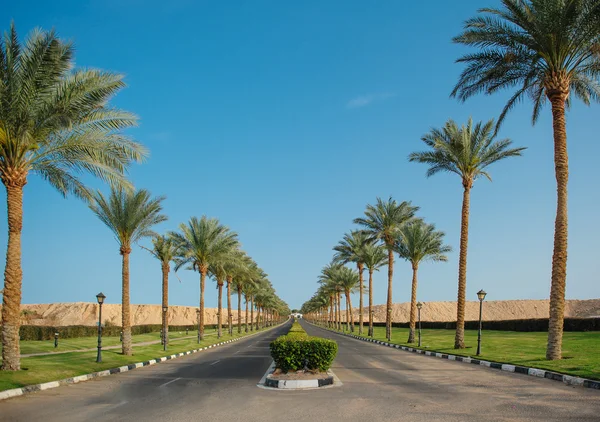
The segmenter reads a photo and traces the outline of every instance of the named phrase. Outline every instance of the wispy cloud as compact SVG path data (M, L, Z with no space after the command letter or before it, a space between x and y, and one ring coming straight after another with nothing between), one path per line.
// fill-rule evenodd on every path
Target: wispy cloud
M386 93L381 93L364 95L356 97L347 102L346 107L349 108L359 108L367 106L375 102L382 101L396 96L396 94L388 92L384 92Z

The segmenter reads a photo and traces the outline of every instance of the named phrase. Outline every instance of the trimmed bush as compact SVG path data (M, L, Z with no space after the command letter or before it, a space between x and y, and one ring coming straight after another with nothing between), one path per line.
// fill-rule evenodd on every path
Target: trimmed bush
M276 364L276 367L285 372L298 370L304 368L304 360L306 359L308 368L314 370L326 371L331 365L337 353L338 349L337 343L334 341L317 337L310 337L296 321L288 334L278 338L270 344L271 355Z

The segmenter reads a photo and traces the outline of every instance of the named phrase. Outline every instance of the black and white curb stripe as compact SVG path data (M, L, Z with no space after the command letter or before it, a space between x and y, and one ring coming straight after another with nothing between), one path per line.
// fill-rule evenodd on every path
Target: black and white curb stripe
M332 369L327 370L328 377L324 379L304 380L276 380L269 377L275 369L275 362L273 361L257 385L258 387L266 389L298 390L319 388L320 387L331 387L343 385L339 379L331 370Z
M478 365L509 372L518 373L562 382L567 385L578 386L600 390L600 381L593 380L562 374L541 369L496 362L492 362L479 359L442 353L393 344L369 338L343 333L320 326L317 327L341 335L373 343L406 351L449 360Z
M126 365L119 367L82 375L61 380L48 382L40 384L36 384L14 389L2 391L0 393L0 400L2 400L30 393L58 387L62 385L74 384L96 378L130 371L141 367L148 366L196 353L241 340L255 335L264 333L280 326L280 324L266 330L260 331L237 338L196 349L150 360Z

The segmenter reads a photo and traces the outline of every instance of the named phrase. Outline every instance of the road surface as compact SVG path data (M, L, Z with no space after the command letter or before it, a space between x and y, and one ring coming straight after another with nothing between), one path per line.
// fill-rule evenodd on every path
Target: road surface
M0 420L19 421L245 421L287 420L292 421L551 421L587 421L600 420L600 391L570 387L554 381L515 374L405 352L337 335L303 323L309 334L332 338L338 342L339 352L332 369L344 384L340 387L302 391L261 390L256 385L271 363L268 347L270 341L287 331L288 325L212 350L133 371L75 385L65 386L0 402Z

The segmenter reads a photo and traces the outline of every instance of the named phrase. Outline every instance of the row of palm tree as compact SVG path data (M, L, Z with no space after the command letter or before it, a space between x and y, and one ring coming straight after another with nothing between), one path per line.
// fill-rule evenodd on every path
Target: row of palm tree
M223 280L227 281L229 314L231 314L230 288L236 287L239 298L242 293L251 304L251 314L257 309L256 326L273 321L277 313L287 312L287 306L276 295L265 274L240 250L237 235L214 219L192 219L177 232L158 237L152 230L153 226L167 219L162 213L162 197L152 198L147 190L134 190L126 175L131 164L143 162L148 155L147 149L124 134L124 130L137 124L137 116L111 106L109 100L125 86L122 75L107 71L75 68L73 44L59 39L54 31L33 30L24 43L20 42L13 22L0 41L0 178L7 191L8 235L2 309L2 370L20 370L20 351L19 336L22 287L22 264L21 235L23 223L23 191L30 174L39 175L65 196L72 194L89 203L92 210L116 234L122 259L122 296L123 354L131 354L131 339L129 293L129 258L134 244L149 236L153 237L152 253L160 260L163 277L163 305L168 303L168 275L170 262L175 261L177 268L187 265L201 274L200 318L203 323L204 303L204 283L207 273L217 279L221 291ZM82 180L82 175L91 175L111 185L111 194L107 197L87 187ZM233 260L223 261L228 252L239 257L236 265ZM241 306L238 301L238 320Z
M529 98L533 103L532 124L536 123L545 104L550 103L552 115L555 175L557 190L557 200L552 261L548 340L546 354L548 360L561 360L567 268L568 224L568 187L569 164L567 149L566 110L575 96L586 105L600 101L600 0L501 0L501 7L478 9L478 15L464 22L464 31L452 40L456 43L476 49L456 60L466 65L450 95L464 101L478 94L493 95L503 90L514 90L504 107L494 128L496 134L510 111L524 99ZM489 177L484 167L505 157L520 155L522 148L499 151L489 148L488 162L483 166L478 160L479 150L463 148L454 139L460 132L467 133L449 121L444 129L423 139L432 150L411 155L411 160L430 164L428 176L440 172L455 172L461 177L464 189L459 262L459 281L455 348L464 348L464 294L466 287L469 200L473 181L479 176ZM461 153L470 154L474 160L465 160ZM461 167L469 161L470 167Z
M411 263L413 272L412 276L410 326L408 343L414 342L415 336L417 292L418 279L417 274L421 261L447 261L446 253L450 252L451 248L443 243L444 233L414 215L419 207L414 207L408 202L399 203L390 197L386 202L378 197L376 206L368 205L364 218L358 218L354 221L364 228L351 231L332 249L336 252L332 262L323 268L319 277L320 287L310 300L303 305L302 312L307 314L316 313L326 315L330 325L341 328L341 294L345 294L346 304L346 318L348 330L354 331L354 321L351 294L358 291L359 295L359 319L358 328L359 334L363 335L363 269L367 267L369 275L369 285L368 289L369 303L368 311L369 321L368 335L373 336L373 273L383 266L388 265L388 299L386 309L386 336L391 336L393 262L395 254ZM356 264L356 272L342 265L348 263Z
M238 296L238 333L241 333L241 295L245 296L247 308L250 302L251 314L257 309L257 318L246 322L246 331L260 328L260 324L271 324L283 313L287 313L287 306L277 295L266 274L241 248L237 234L214 218L192 217L189 222L180 224L179 229L160 236L152 230L155 225L166 220L166 216L161 214L163 197L152 198L147 190L125 190L113 189L108 199L100 192L96 193L90 207L103 223L110 228L119 244L122 261L122 326L123 332L122 351L124 355L132 355L129 289L129 257L133 244L146 237L152 237L152 248L145 248L160 261L162 276L162 307L168 307L168 277L171 262L175 262L175 271L183 268L198 272L200 277L200 293L198 319L198 342L204 340L205 316L205 296L206 278L211 277L216 281L218 292L217 332L219 339L223 334L223 288L226 283L227 301L227 322L229 334L233 334L233 320L231 294L233 288ZM163 312L163 341L168 342L168 316Z

